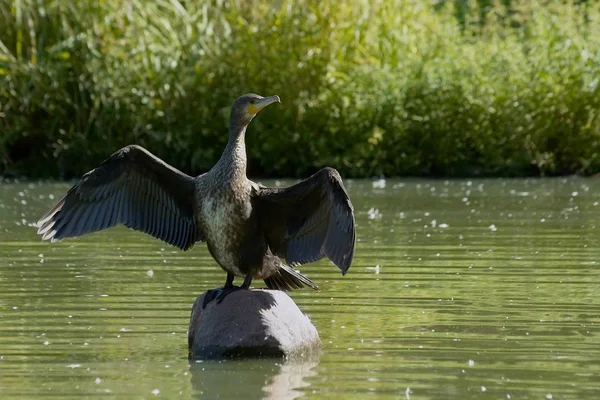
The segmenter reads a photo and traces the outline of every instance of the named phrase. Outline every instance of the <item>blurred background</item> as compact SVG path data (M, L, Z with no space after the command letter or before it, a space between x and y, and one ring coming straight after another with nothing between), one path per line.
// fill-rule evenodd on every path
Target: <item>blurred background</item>
M205 172L217 161L227 140L228 115L232 103L241 93L279 94L283 104L265 110L251 124L247 140L250 176L300 178L327 164L338 169L346 177L403 176L529 176L571 174L589 175L600 171L600 4L596 1L450 1L390 0L386 1L288 0L142 1L0 0L0 176L66 179L82 175L120 147L136 142L189 174Z

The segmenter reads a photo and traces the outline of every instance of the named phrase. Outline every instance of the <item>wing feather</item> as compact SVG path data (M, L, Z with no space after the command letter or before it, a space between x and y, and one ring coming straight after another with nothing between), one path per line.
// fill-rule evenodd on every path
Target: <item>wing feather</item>
M197 240L205 240L196 223L194 212L195 186L195 179L168 165L141 147L133 145L122 148L109 157L97 168L87 173L38 220L38 232L44 240L58 241L68 237L74 237L104 229L121 223L128 227L146 233L184 250L190 248Z
M159 233L160 231L160 221L158 220L160 207L155 196L157 194L152 191L148 200L149 204L147 208L148 208L151 214L149 221L149 234L154 237L160 237ZM168 237L164 240L168 242Z
M353 259L356 239L354 214L351 202L338 172L331 168L324 168L305 180L287 188L270 188L258 187L255 199L260 221L272 251L292 264L301 264L316 261L326 256L345 274Z

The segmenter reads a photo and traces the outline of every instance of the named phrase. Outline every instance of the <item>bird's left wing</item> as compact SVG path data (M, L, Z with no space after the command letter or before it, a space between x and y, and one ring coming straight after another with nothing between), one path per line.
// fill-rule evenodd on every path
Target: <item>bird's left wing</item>
M354 253L356 238L353 207L338 172L331 168L324 168L305 180L286 188L269 188L259 187L253 200L253 205L256 209L261 226L266 235L269 246L274 253L284 258L290 263L302 264L318 260L326 256L345 274L350 266Z

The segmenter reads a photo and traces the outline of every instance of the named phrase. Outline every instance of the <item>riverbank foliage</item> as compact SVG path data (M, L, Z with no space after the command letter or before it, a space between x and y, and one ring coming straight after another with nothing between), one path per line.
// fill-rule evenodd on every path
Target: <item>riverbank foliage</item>
M550 1L487 1L485 7L475 2L429 2L414 0L364 1L307 0L295 1L240 0L196 2L180 0L130 1L0 0L0 175L64 178L80 176L121 146L137 142L184 171L196 174L207 170L217 160L227 140L228 113L233 99L245 92L280 95L283 104L270 107L252 122L247 141L251 175L300 177L328 164L353 177L415 175L443 176L588 174L600 171L600 2Z

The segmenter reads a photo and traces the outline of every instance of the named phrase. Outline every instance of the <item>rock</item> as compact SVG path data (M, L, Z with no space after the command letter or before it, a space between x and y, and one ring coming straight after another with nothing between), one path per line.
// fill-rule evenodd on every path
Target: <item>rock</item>
M208 359L232 357L264 357L271 356L280 357L284 356L289 357L300 354L312 354L322 346L317 331L307 316L303 314L292 299L284 292L277 290L256 289L250 290L233 290L221 299L214 298L203 304L207 295L211 298L215 295L215 291L208 291L196 299L191 314L188 335L188 346L190 358L199 359Z

